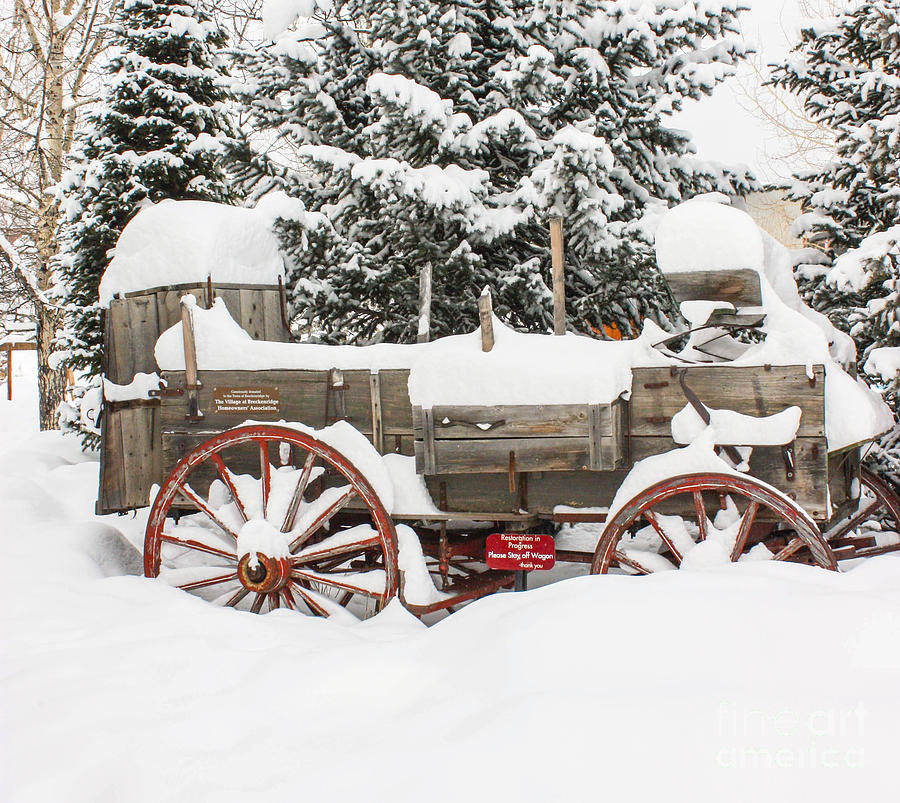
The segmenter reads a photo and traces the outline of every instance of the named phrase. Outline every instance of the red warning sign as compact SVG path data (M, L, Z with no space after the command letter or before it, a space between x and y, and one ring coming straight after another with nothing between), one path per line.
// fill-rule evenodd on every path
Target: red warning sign
M486 544L486 561L489 568L503 570L519 570L530 571L551 569L555 563L555 543L552 535L544 534L495 533L488 536Z

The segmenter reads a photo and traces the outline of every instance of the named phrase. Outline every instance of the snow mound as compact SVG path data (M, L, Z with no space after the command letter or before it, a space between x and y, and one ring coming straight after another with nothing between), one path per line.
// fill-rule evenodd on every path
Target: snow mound
M873 375L879 375L884 382L892 382L900 373L900 347L882 347L871 350L863 369L866 374Z
M208 277L219 283L275 284L285 274L278 241L271 228L271 215L266 212L203 201L163 201L144 208L128 223L119 238L114 255L99 286L100 304L106 308L114 296L154 287L206 281Z
M656 233L656 262L663 273L739 269L746 268L762 271L764 264L764 246L761 231L748 214L729 206L709 200L693 199L672 208L663 216Z

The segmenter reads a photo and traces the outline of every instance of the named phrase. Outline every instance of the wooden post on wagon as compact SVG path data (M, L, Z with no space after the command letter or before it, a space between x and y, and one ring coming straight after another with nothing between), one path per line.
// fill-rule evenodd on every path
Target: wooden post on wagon
M478 304L483 352L490 352L494 344L494 337L492 323L492 300L489 288L486 285L478 300Z
M417 341L419 343L427 343L430 339L430 324L432 293L432 266L430 261L425 264L420 272L419 279L419 295Z
M554 335L559 336L564 335L566 330L565 286L564 273L564 249L562 225L562 217L550 219L551 250L552 262L552 281L554 324Z
M185 381L188 400L188 408L187 419L193 421L202 420L203 414L199 408L199 400L198 391L200 386L198 372L198 366L192 316L192 307L196 304L196 300L186 301L184 296L181 301L181 311L185 365Z

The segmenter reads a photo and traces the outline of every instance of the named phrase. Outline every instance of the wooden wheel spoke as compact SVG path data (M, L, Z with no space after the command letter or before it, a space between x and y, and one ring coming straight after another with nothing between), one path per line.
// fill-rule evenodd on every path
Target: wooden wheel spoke
M615 559L619 564L621 566L626 566L643 575L651 574L651 570L629 557L623 552L617 549L614 554Z
M260 613L267 596L268 595L256 592L256 597L251 607L251 612L256 613Z
M839 535L851 531L858 525L870 519L876 511L884 507L881 501L876 499L872 504L863 509L858 511L847 520L841 522L826 534L825 539L829 541Z
M707 537L707 522L708 522L705 505L702 492L694 490L693 495L694 506L699 528L699 541L705 541Z
M219 519L215 513L203 499L188 485L180 484L177 488L177 493L183 497L196 507L214 524L220 529L236 541L237 541L237 534L227 525Z
M237 573L233 571L230 573L213 577L177 585L178 588L187 591L213 586L230 581L237 580Z
M307 564L333 558L347 558L364 552L368 549L379 547L381 543L378 532L364 525L365 533L349 541L342 540L343 533L340 533L312 546L308 547L292 557L291 562L295 565ZM335 566L345 561L340 560Z
M162 541L178 545L190 549L222 557L237 562L237 557L236 553L226 551L203 543L192 539L184 539L178 538L167 533L163 533L161 537Z
M227 607L234 607L241 601L250 593L249 589L242 587L228 600L223 604Z
M787 545L774 555L774 560L786 560L798 552L806 545L803 539L798 536L796 536L790 540Z
M281 532L285 533L290 531L293 528L300 503L306 491L309 481L312 469L316 459L316 454L313 452L309 452L306 459L286 512L281 528Z
M326 524L358 494L352 486L348 486L339 496L320 513L316 517L291 543L288 550L293 553L305 543Z
M310 589L305 588L297 582L292 584L311 611L317 615L325 617L329 616L330 612L324 603L324 599Z
M276 592L271 592L267 595L268 597L269 609L271 611L276 609L280 607L280 595Z
M267 518L268 501L271 489L271 466L269 460L268 441L263 439L258 440L259 448L260 474L262 509L262 515L263 519Z
M737 561L743 552L752 526L759 508L759 503L754 500L750 500L746 509L741 518L738 530L732 550L731 557L731 561Z
M294 598L289 586L284 586L280 591L285 606L291 610L297 610Z
M383 569L370 572L336 576L336 575L315 572L296 567L292 572L292 579L315 583L341 590L370 597L380 597L383 592L383 588L375 589L367 588L359 582L368 575L377 573L380 580L384 575ZM347 578L353 578L355 582Z
M680 552L676 547L670 536L667 534L654 513L651 509L646 509L643 514L669 550L675 558L676 563L680 564L682 561L682 556Z
M220 478L229 491L235 503L237 509L244 522L248 521L248 518L245 507L240 497L236 486L230 473L219 454L214 453L210 455L210 459L215 467Z

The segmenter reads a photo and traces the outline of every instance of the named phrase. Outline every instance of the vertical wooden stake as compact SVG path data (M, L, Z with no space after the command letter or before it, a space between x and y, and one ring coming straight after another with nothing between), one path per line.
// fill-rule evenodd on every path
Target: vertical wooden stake
M490 352L494 344L494 337L492 323L492 299L488 287L485 287L481 295L478 300L478 305L481 331L483 352Z
M7 346L6 353L7 381L7 386L8 400L12 401L12 349Z
M380 380L380 376L378 372L369 373L370 381L370 390L372 421L372 441L375 448L380 454L384 454L384 443L382 410Z
M202 419L203 415L199 408L198 390L200 386L199 380L195 338L192 322L192 308L196 301L186 303L182 299L181 304L181 313L185 362L185 380L188 397L188 411L187 416L188 420L197 420Z
M560 336L565 334L566 327L564 260L563 254L564 250L562 223L562 218L555 218L550 220L551 247L552 261L552 280L554 323L554 335Z
M423 267L419 276L419 292L418 323L417 342L422 344L430 341L430 324L432 293L432 266L429 260Z

